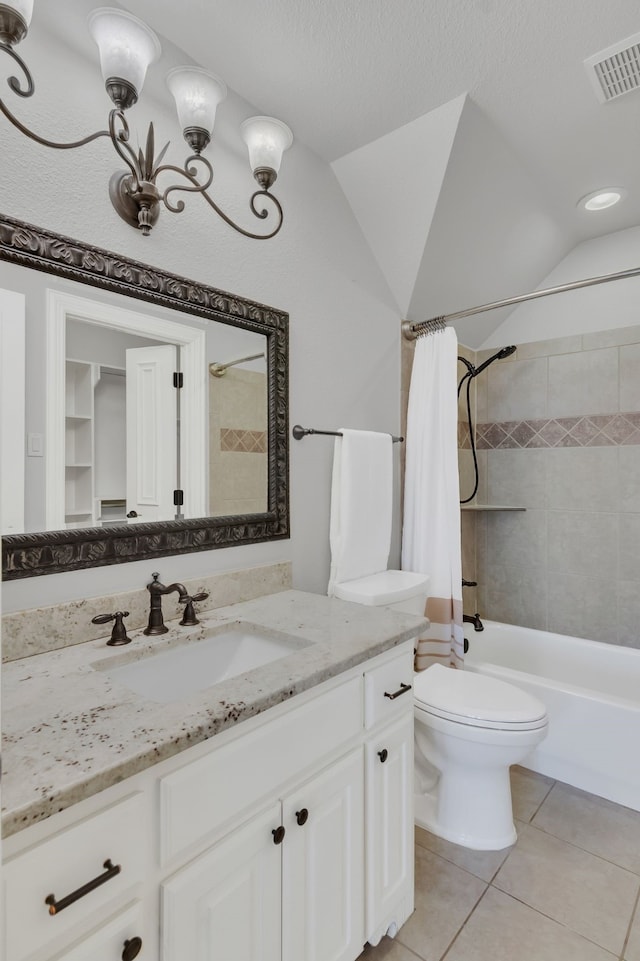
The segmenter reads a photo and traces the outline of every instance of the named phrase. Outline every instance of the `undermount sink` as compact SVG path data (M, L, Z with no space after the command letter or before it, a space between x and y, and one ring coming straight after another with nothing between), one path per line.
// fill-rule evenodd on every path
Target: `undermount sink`
M202 640L180 645L118 666L109 667L109 663L93 665L111 678L147 699L163 703L183 700L222 681L242 675L256 668L271 663L310 645L312 642L283 635L266 633L249 625L240 624L229 627Z

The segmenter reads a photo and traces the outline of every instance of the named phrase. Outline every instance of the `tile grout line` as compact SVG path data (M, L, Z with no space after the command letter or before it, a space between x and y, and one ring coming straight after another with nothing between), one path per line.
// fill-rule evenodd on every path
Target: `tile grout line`
M550 838L557 840L573 848L612 866L634 877L640 881L640 874L632 869L624 866L608 857L594 852L582 846L559 835L554 834L535 824L529 821L528 826Z
M544 912L518 897L512 893L493 885L488 886L508 897L544 918L548 920L574 935L606 952L612 959L616 959L616 954L596 941L577 930L570 925ZM617 961L624 961L624 958L618 958Z
M466 925L483 899L490 887L489 883L487 883L484 890L467 915L458 929L444 952L440 957L439 961L444 961L447 955L455 943L458 937L464 929Z
M624 961L626 952L630 938L633 925L636 915L640 918L640 914L638 914L638 907L640 900L640 884L639 889L631 915L626 934L623 944L621 953L619 957L619 961Z
M557 780L553 780L553 782L536 808L528 822L524 822L532 825L535 818L539 812L541 808L553 790L559 782Z

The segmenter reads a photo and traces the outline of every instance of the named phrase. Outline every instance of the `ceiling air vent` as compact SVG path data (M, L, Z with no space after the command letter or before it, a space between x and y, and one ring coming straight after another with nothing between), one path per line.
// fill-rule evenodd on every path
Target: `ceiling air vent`
M640 32L585 60L584 64L599 101L604 103L617 98L640 87Z

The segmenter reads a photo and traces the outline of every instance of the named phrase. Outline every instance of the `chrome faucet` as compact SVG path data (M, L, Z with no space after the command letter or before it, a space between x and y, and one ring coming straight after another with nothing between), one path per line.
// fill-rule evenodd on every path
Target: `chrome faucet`
M156 635L166 633L168 630L164 623L162 611L161 600L162 596L174 592L178 593L180 602L185 603L189 600L189 596L185 587L180 583L172 583L168 587L159 582L159 572L152 573L153 581L146 586L150 594L150 607L149 618L147 627L142 633L146 635Z

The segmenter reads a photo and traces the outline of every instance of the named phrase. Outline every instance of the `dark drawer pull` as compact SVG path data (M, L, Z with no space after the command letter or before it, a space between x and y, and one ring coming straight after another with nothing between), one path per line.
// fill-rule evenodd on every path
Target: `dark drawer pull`
M136 936L135 938L125 940L122 955L122 961L133 961L138 955L142 947L142 939Z
M295 812L296 820L298 825L302 826L306 823L308 819L309 813L307 808L303 808L300 810Z
M411 690L412 686L409 684L401 683L399 690L393 693L385 692L384 697L391 699L395 699Z
M49 907L49 913L52 917L73 903L97 888L121 872L121 865L113 865L109 858L104 863L105 872L87 883L59 901L56 901L55 895L51 894L45 898L45 902Z
M388 752L387 749L384 749L378 752L378 753L381 763L383 763L387 760L388 756Z
M278 845L282 843L284 839L285 833L285 828L281 824L277 829L273 829L272 832L274 844Z

